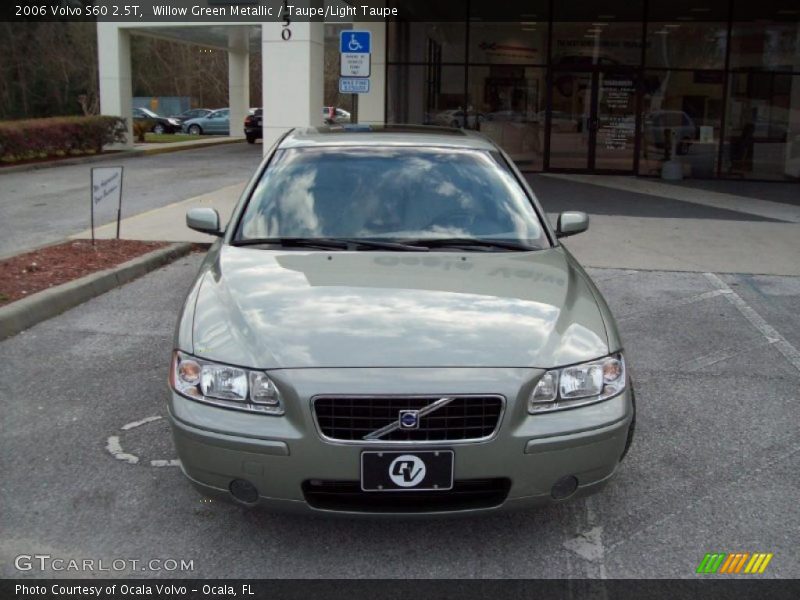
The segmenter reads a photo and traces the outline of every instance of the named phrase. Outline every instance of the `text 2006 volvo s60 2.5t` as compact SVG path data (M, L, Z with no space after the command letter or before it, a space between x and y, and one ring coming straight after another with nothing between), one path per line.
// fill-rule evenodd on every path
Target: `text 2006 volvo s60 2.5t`
M224 232L213 209L192 209L186 217L189 228L218 235L189 293L177 326L170 379L169 416L183 472L204 494L264 507L349 513L461 513L512 508L560 501L600 489L610 479L632 442L635 402L617 328L605 300L587 275L558 239L587 229L588 217L582 212L563 212L551 228L536 198L509 158L489 140L466 131L417 127L345 127L293 130L273 147L246 188Z

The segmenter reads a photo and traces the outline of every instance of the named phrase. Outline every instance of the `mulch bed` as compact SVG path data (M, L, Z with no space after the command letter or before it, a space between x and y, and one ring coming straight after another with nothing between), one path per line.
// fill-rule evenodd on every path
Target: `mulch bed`
M125 240L97 240L96 245L92 246L91 240L76 240L48 247L22 254L0 261L0 306L28 296L44 289L70 281L98 271L107 269L168 245L164 242L148 242Z

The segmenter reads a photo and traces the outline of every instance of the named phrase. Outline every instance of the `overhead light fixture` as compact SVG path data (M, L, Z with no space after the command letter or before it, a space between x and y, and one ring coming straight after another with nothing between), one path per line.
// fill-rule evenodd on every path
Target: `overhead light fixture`
M679 24L672 23L668 23L663 25L665 26L663 27L670 29L676 28L680 28L682 26Z
M668 35L670 31L666 30L659 30L654 32L653 31L653 35Z
M595 27L603 27L608 25L608 23L606 22L594 22L590 24Z
M539 23L536 21L523 21L519 23L522 25L536 25Z
M602 33L602 29L587 29L587 33L591 33L598 34Z

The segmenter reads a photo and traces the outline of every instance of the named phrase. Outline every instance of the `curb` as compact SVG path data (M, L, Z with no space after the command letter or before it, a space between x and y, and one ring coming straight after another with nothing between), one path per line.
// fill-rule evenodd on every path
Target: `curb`
M157 147L151 148L114 151L98 155L82 156L22 165L12 165L0 167L0 175L7 173L16 173L50 168L62 166L71 166L144 156L148 156L206 148L219 145L224 145L244 142L246 138L223 138L188 144L184 146L174 146L162 148Z
M174 244L154 251L111 268L44 290L0 308L0 341L11 337L43 321L58 315L84 302L140 277L189 253L193 245L187 242Z

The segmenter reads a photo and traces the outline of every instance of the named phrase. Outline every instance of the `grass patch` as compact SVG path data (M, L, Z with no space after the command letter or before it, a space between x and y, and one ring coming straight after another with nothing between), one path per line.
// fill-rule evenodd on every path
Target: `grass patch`
M185 134L157 134L149 132L145 136L145 141L148 143L162 143L181 142L201 139L200 136Z

